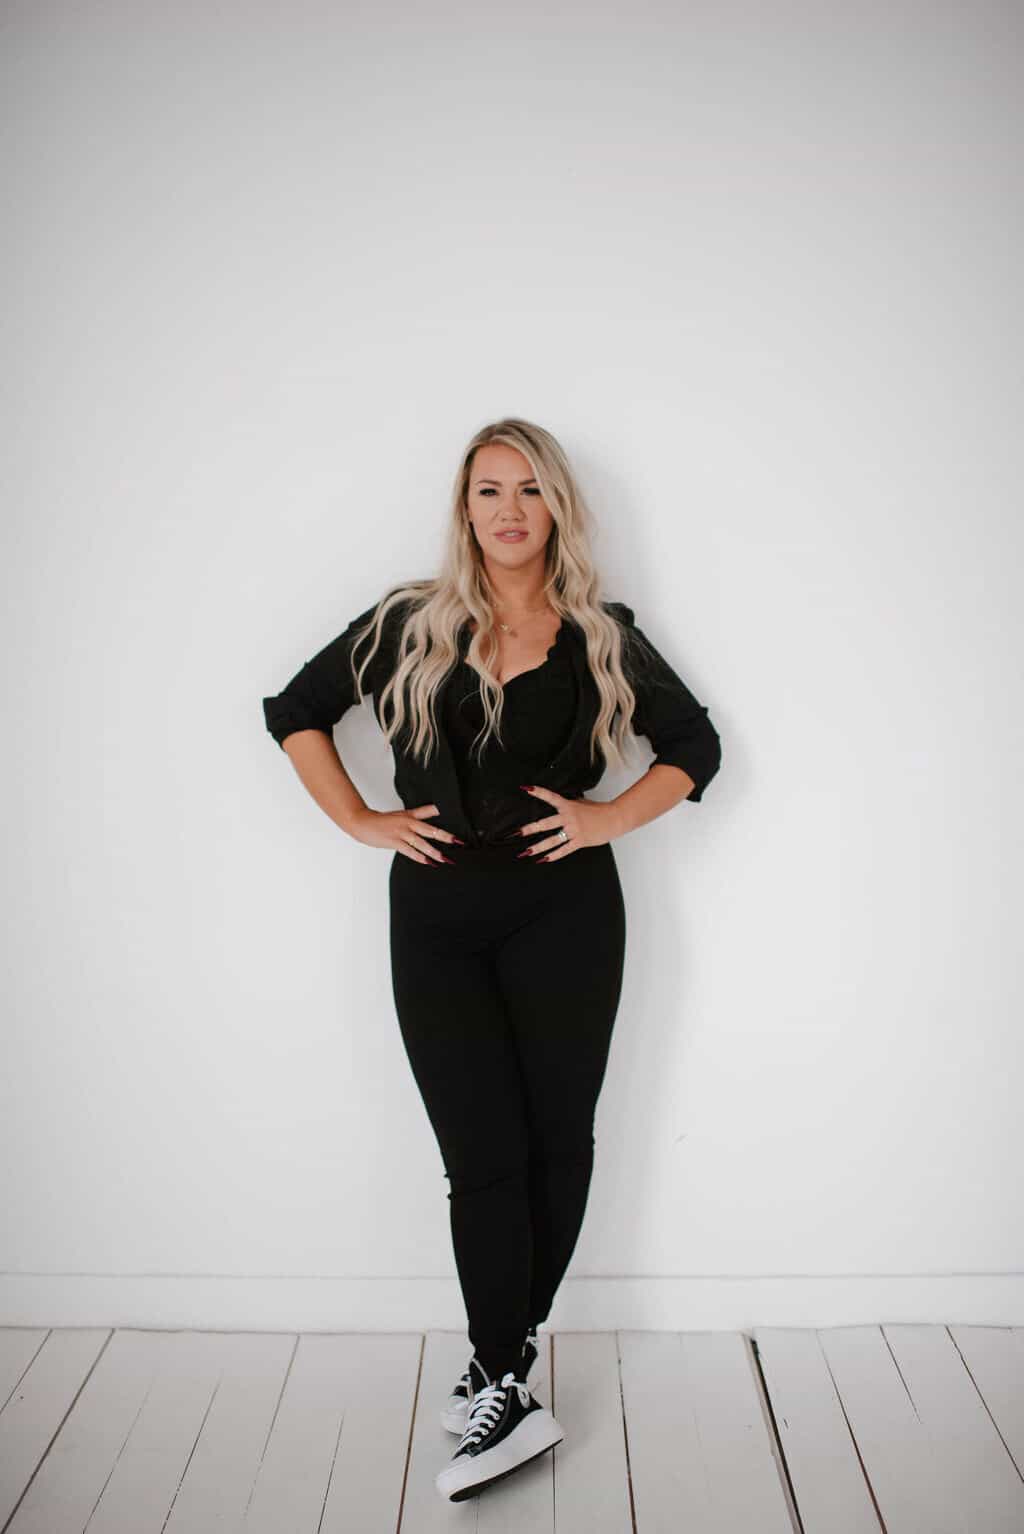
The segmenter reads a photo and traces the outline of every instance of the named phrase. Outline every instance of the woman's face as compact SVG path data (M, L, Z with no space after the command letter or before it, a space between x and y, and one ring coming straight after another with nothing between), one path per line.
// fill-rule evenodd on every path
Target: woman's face
M545 549L553 524L553 519L527 460L518 449L503 443L490 443L477 450L471 467L468 491L468 515L486 563L507 570L519 570L537 560L543 563ZM520 537L502 537L514 532Z

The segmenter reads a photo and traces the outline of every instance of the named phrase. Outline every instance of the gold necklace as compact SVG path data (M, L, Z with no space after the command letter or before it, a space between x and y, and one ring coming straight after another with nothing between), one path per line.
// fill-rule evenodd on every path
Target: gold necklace
M499 628L513 637L519 637L518 630L500 620L496 620ZM530 610L523 616L530 616L534 614L550 610L549 604L545 604L545 606L534 610Z

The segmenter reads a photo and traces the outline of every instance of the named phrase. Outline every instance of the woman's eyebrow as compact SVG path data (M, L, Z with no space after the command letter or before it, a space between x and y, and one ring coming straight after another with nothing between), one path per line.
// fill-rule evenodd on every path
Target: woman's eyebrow
M500 480L488 478L480 478L474 483L488 483L500 485L502 483ZM517 482L521 485L535 482L535 477L530 477Z

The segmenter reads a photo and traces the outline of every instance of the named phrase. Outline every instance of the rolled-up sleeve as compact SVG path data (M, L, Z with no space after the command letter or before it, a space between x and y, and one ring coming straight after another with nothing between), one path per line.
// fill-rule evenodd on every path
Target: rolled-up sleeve
M368 623L376 610L376 603L352 620L345 630L304 663L278 694L263 697L262 704L266 728L281 747L287 736L299 730L316 729L330 736L334 727L343 715L357 700L352 665L352 652L357 632ZM359 650L360 661L372 642L372 637Z
M720 738L708 711L635 622L633 610L621 603L614 605L625 626L624 665L636 698L632 729L649 740L655 753L653 765L666 764L679 767L694 781L694 787L687 797L688 802L698 802L721 765Z

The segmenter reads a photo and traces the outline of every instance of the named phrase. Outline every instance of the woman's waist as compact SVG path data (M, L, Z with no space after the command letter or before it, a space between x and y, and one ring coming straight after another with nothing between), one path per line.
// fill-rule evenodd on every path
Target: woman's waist
M491 801L474 804L471 796L462 802L471 838L461 845L445 843L443 852L466 866L507 866L511 864L525 865L540 859L544 852L557 850L558 842L536 854L528 849L539 843L549 842L558 835L561 825L556 806L540 797L524 795L525 804ZM576 798L577 793L562 796Z
M471 830L474 846L501 849L511 844L516 851L522 850L523 842L531 839L532 833L523 834L523 828L553 813L553 806L527 790L523 784L496 784L492 782L475 782L463 780L460 797L465 817Z
M462 845L445 845L444 852L463 855L466 861L489 862L503 864L520 860L528 847L551 833L551 829L526 831L522 828L551 812L551 806L540 806L539 801L534 801L538 808L513 806L502 813L501 807L490 804L476 806L472 800L463 798L463 807L470 836Z
M510 838L500 841L459 844L436 844L445 857L455 866L464 869L502 869L519 868L529 871L531 864L543 869L555 865L544 862L545 852L558 852L558 843L540 853L528 853L525 849L535 842L547 841L558 833L549 829L526 837ZM556 862L573 862L580 866L581 861L597 860L610 854L610 843L574 847L569 853L556 858Z
M455 865L468 868L506 868L512 866L525 866L532 858L523 855L530 842L540 838L517 836L491 840L480 839L462 844L437 844L444 855Z

